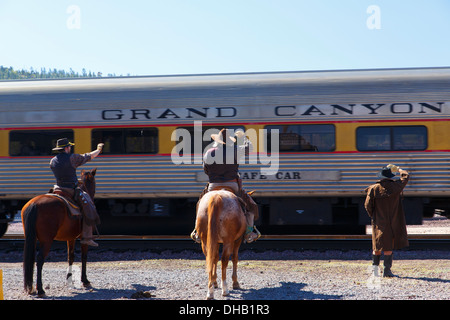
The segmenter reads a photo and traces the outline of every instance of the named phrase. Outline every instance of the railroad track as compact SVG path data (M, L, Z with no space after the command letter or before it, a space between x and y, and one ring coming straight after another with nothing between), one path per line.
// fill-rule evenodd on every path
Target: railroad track
M241 250L254 250L258 251L271 250L340 250L370 250L371 246L371 235L264 235L256 242L249 244L242 244ZM201 246L193 242L188 236L150 235L102 235L96 240L99 244L100 250L153 250L157 251L170 250L176 251L183 250L201 250ZM450 250L450 235L446 234L438 234L434 235L426 234L409 235L409 250ZM21 234L8 234L0 238L0 250L22 250L24 242L24 236ZM52 248L65 248L65 242L55 241ZM98 250L97 247L91 250Z

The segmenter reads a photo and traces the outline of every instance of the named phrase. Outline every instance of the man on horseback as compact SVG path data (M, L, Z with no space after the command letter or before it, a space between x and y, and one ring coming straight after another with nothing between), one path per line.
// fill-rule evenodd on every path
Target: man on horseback
M214 141L213 147L207 150L203 158L203 164L204 172L209 176L209 182L203 191L199 200L209 191L221 189L227 189L235 194L242 200L242 205L245 215L247 223L247 227L244 239L245 242L250 243L258 239L261 235L254 225L254 220L258 219L258 206L250 196L242 187L242 181L239 175L239 168L240 158L247 156L251 152L253 147L251 142L245 136L243 131L239 129L235 132L235 137L231 137L228 130L224 128L217 134L212 134L211 137ZM191 233L191 237L195 242L201 243L196 230Z
M83 216L83 223L82 228L81 243L93 246L99 246L93 239L93 229L96 224L100 223L100 219L97 212L93 201L89 195L80 188L76 172L76 168L97 157L101 153L104 143L99 143L96 150L89 153L81 154L71 154L71 149L74 144L70 142L67 138L57 140L57 146L51 150L60 152L50 161L50 167L56 179L56 184L54 188L54 193L59 193L66 194L73 199L82 208Z

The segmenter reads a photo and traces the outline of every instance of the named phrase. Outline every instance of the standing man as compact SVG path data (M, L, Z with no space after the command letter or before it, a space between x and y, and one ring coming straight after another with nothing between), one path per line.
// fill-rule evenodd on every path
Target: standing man
M100 219L94 205L93 201L89 195L78 186L78 180L76 172L76 168L97 157L101 153L104 143L99 143L96 150L89 153L81 154L71 154L71 148L75 145L66 138L61 139L57 140L57 146L51 150L59 152L50 162L50 167L56 179L55 191L59 190L70 195L77 203L82 208L83 216L81 243L93 246L99 246L96 242L93 241L93 229L95 225L100 223Z
M392 253L394 249L400 249L409 245L407 235L405 216L402 205L402 192L409 179L409 173L395 165L389 164L382 168L378 175L380 180L365 189L366 195L365 208L372 220L373 271L375 276L378 276L378 268L382 251L384 254L384 268L383 277L393 277L391 269L393 258ZM394 181L393 178L397 172L400 174L400 179Z

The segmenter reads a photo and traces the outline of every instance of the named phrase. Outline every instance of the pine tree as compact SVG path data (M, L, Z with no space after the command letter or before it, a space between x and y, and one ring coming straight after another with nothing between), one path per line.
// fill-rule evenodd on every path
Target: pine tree
M30 70L15 70L11 67L0 66L0 79L4 80L25 79L43 79L66 78L84 78L101 77L101 72L93 72L89 70L89 72L84 68L82 69L82 73L75 72L71 67L68 73L64 70L58 70L55 68L51 69L51 68L46 69L45 67L41 68L40 71L36 70L32 67L30 67Z

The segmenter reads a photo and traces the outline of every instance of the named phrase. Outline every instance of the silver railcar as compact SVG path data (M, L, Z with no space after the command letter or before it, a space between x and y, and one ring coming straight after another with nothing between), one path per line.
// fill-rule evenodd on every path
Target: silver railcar
M211 130L223 127L242 128L254 145L254 153L241 164L241 174L246 190L256 190L254 196L260 207L261 218L258 223L264 233L362 233L369 220L363 206L365 187L377 180L376 174L385 164L394 163L411 172L411 181L403 192L408 224L420 224L423 216L432 214L435 209L449 210L448 198L450 194L450 68L427 68L423 69L402 69L165 76L91 79L12 81L0 82L0 218L4 224L30 197L47 192L54 182L49 163L52 148L58 138L67 137L75 142L75 152L82 153L92 151L98 142L105 142L105 152L83 168L98 167L96 202L103 220L101 233L157 234L188 234L194 225L196 200L206 183L200 156L208 144Z

